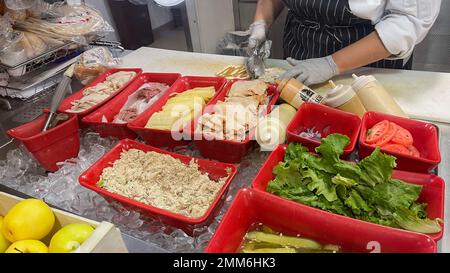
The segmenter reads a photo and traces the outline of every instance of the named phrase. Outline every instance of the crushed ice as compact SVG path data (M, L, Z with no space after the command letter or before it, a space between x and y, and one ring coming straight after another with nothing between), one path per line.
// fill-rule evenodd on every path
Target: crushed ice
M125 208L118 202L107 202L103 197L92 191L81 186L78 182L78 177L117 143L117 139L107 138L101 138L98 134L91 132L86 132L81 134L81 144L79 156L61 163L61 169L54 173L47 173L26 153L19 149L9 151L5 160L0 160L0 183L6 186L47 202L60 208L93 220L102 221L108 221L114 223L122 232L141 240L154 244L170 252L200 252L204 250L236 194L241 188L248 187L269 153L263 153L256 149L247 156L239 166L239 172L231 185L223 206L219 214L209 226L196 228L192 237L187 235L184 231L164 224L157 220L148 217L136 211ZM191 146L176 148L175 152L200 158L199 152Z

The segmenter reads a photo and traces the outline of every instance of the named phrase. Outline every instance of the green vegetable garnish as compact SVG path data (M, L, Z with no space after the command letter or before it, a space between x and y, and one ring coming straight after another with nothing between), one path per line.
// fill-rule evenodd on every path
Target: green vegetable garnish
M97 186L99 187L103 187L104 183L104 181L105 180L101 179L97 182Z
M438 232L442 229L438 220L431 220L427 218L426 209L426 204L416 203L423 187L391 178L393 170L396 166L396 158L382 153L378 148L368 157L358 163L346 162L339 158L350 141L348 137L338 134L332 134L322 140L321 144L316 150L321 156L310 154L307 149L300 144L290 144L287 149L285 159L276 166L273 172L277 177L268 184L267 191L287 199L335 213L379 224L428 234Z

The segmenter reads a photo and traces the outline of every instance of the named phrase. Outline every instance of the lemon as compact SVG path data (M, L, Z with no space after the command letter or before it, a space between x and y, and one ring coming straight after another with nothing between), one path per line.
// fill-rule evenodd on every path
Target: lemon
M91 235L95 228L87 224L69 224L60 229L52 238L50 242L49 249L49 253L66 253L71 252L75 250Z
M11 243L5 238L1 232L0 233L0 253L6 252L5 251ZM0 216L0 231L3 224L3 216Z
M9 246L5 253L48 253L48 249L46 245L40 241L36 240L21 240L23 241L18 241L14 243Z
M24 240L40 240L46 236L52 229L55 221L55 217L52 210L50 208L45 202L35 199L26 199L16 204L7 214L4 218L3 225L1 230L3 234L8 241L13 242Z

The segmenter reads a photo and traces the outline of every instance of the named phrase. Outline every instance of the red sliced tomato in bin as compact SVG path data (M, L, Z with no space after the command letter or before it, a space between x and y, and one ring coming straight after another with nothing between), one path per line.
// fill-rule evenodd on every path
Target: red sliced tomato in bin
M376 143L377 146L382 146L390 142L394 137L397 132L397 125L391 122L389 122L388 130L387 131Z
M394 126L397 126L397 131L391 141L394 143L403 145L407 147L413 145L413 138L410 132L402 127L401 127L397 125Z
M417 148L412 145L410 145L406 147L409 151L411 156L415 157L420 158L420 153L417 149Z
M389 121L385 120L381 122L380 122L373 127L373 128L368 131L368 134L366 138L366 142L369 144L375 144L379 139L380 141L381 137L387 133L389 128Z
M387 144L383 146L382 145L382 149L386 150L390 152L394 152L403 154L410 155L410 150L404 146L400 144L396 144L390 143L391 144Z

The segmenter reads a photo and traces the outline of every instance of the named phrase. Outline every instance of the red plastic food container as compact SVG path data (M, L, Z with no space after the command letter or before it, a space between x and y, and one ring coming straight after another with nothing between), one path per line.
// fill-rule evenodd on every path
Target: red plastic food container
M128 123L120 124L110 122L106 123L102 122L103 115L108 120L113 120L128 100L128 97L140 89L143 84L151 82L168 84L166 85L171 86L182 76L180 74L172 73L143 73L115 98L91 114L83 118L82 122L86 124L97 132L103 137L116 137L120 139L126 139L124 138L135 139L138 135L127 127Z
M423 202L428 204L427 209L427 214L430 219L444 219L444 205L445 183L442 178L432 175L399 171L394 171L393 178L401 180L406 182L424 186L418 201ZM275 177L272 171L275 166L280 162L284 160L287 145L279 145L271 154L255 178L252 183L252 187L257 190L266 192L267 186ZM323 212L326 217L340 217L354 225L358 225L362 223L367 223L363 221L323 211ZM311 207L273 195L273 197L284 201L303 209L313 209L321 212L322 210ZM442 223L441 226L441 232L428 235L436 241L442 238L444 228ZM369 223L371 225L378 226L390 230L390 231L399 230L403 232L409 232L404 230Z
M216 213L218 213L223 202L229 187L237 172L237 168L234 165L199 159L195 159L201 171L209 174L211 179L217 179L228 175L227 170L231 170L229 176L224 185L205 214L199 218L191 218L175 213L148 205L142 203L121 195L115 194L96 186L104 169L111 166L119 158L121 153L130 149L137 149L147 152L152 151L163 154L167 154L175 158L180 159L183 163L188 164L194 158L187 156L173 153L140 143L127 139L121 141L110 151L80 176L79 180L81 185L94 191L110 199L118 201L129 207L140 209L147 214L154 217L159 218L166 223L182 229L191 234L194 228L210 223L214 218Z
M304 102L297 113L287 128L287 138L288 142L297 142L309 148L310 152L315 152L316 147L320 146L320 142L318 141L302 137L299 135L306 129L314 129L314 131L318 131L322 134L322 138L324 138L331 134L336 133L346 135L350 138L350 142L344 151L343 157L346 157L352 153L356 146L361 125L361 119L356 115L349 113L320 104Z
M133 71L137 73L137 74L129 83L125 85L114 93L109 97L96 105L80 113L76 113L80 121L84 117L91 113L103 105L121 92L131 83L142 73L142 69L132 68L120 68L116 69L111 69L102 74L98 77L92 82L79 91L68 97L62 101L58 110L60 112L65 112L70 109L72 106L71 102L81 99L83 96L83 91L90 87L94 86L105 81L107 77L111 75L120 71Z
M21 147L24 147L40 164L44 168L49 171L54 172L60 168L55 164L78 156L80 145L78 119L76 115L68 115L70 116L69 120L63 122L51 129L43 133L42 130L48 117L48 113L45 114L30 122L15 128L7 131L7 134L11 137L19 141Z
M439 147L438 132L436 127L429 123L421 122L416 120L389 115L375 112L367 112L363 118L361 132L359 140L359 156L362 158L366 157L374 151L376 147L365 143L365 138L369 129L370 129L379 122L386 120L393 122L406 129L412 134L414 141L413 145L417 148L420 153L421 157L419 158L403 154L392 152L382 149L381 149L384 153L394 155L397 159L397 169L407 171L429 173L441 162L441 157Z
M426 235L394 229L387 229L381 226L362 222L355 224L342 217L311 208L302 208L274 197L270 194L245 188L238 193L209 243L205 251L209 253L230 253L239 251L245 235L253 224L262 223L277 231L287 235L295 236L299 234L303 237L317 241L323 245L327 244L340 245L343 251L355 253L359 252L366 253L377 251L384 253L435 253L437 249L436 242ZM378 245L380 249L374 250Z
M239 163L257 141L254 140L255 128L249 132L247 138L242 142L226 140L206 140L200 133L195 133L194 142L196 146L199 150L202 156L208 158L220 161L220 162L235 163ZM222 92L210 103L211 107L209 107L204 110L202 115L207 113L211 114L214 113L214 105L219 101L224 101L226 96L233 85L237 80L231 80L224 88ZM267 112L268 114L272 110L273 106L279 98L279 94L276 90L276 85L270 85L268 89L268 93L271 97L268 105ZM196 126L197 128L199 116L195 121L191 129L193 136Z
M219 94L226 82L226 78L216 77L196 77L191 76L187 77L183 77L176 82L168 92L148 109L131 122L127 126L142 137L147 144L157 147L166 147L173 148L178 146L182 146L187 144L191 138L190 133L190 127L193 125L187 125L182 134L168 130L150 129L145 127L148 121L152 115L162 110L163 106L166 104L170 97L177 93L181 93L194 88L214 86L216 93L216 97ZM176 134L181 136L180 139L173 138L172 134ZM210 105L214 99L213 97L207 105Z

